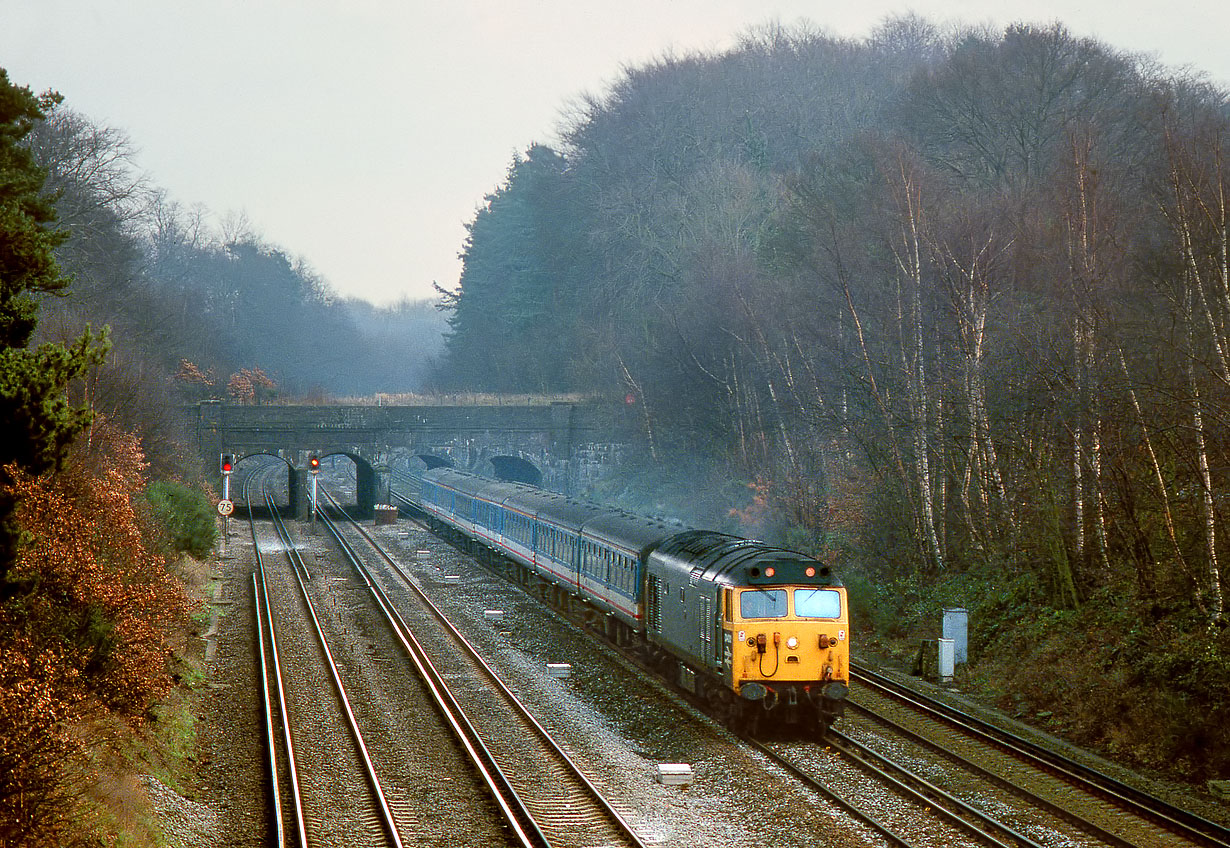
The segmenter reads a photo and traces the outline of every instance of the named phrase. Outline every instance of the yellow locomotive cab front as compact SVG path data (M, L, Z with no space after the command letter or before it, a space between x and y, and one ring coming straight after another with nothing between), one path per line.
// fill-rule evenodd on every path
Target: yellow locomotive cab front
M728 589L724 592L725 641L730 650L731 687L744 698L766 701L767 706L810 703L829 719L841 714L848 682L849 638L845 588L786 585Z

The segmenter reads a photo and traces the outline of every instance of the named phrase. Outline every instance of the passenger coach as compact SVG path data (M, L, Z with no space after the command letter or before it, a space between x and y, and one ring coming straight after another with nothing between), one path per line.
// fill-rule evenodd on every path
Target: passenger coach
M435 522L460 534L472 544L503 556L545 581L568 607L580 612L618 645L636 649L733 723L756 724L769 713L785 724L810 724L825 728L843 711L848 682L849 648L846 596L840 581L825 564L799 553L712 531L689 530L516 483L501 483L445 467L424 471L419 506Z

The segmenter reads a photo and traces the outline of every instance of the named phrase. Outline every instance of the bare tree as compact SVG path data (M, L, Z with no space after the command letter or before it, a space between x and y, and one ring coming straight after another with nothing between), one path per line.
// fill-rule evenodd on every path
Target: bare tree
M1210 391L1201 386L1207 374L1222 393L1230 388L1230 210L1225 162L1224 126L1216 123L1185 138L1174 127L1166 134L1171 196L1165 210L1181 261L1180 280L1180 316L1184 327L1186 370L1195 459L1201 496L1205 558L1203 587L1211 621L1223 621L1224 605L1218 553L1218 515L1210 452L1208 410ZM1221 418L1228 410L1216 409L1215 414Z

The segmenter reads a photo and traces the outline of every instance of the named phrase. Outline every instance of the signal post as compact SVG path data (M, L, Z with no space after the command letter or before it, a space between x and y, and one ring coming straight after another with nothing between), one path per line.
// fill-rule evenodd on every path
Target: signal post
M318 491L317 477L320 467L319 457L313 453L309 458L308 463L308 468L311 473L310 521L313 535L315 532L315 528L318 503L317 495Z
M226 549L226 541L229 534L229 517L233 511L233 502L230 498L230 479L234 466L234 456L230 454L222 454L220 458L220 470L222 477L222 497L217 506L218 512L223 518L224 523L222 537L222 553L225 557Z

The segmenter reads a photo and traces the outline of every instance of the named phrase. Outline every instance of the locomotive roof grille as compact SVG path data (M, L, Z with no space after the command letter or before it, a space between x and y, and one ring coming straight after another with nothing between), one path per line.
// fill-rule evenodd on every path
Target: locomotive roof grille
M731 586L803 585L818 586L842 586L841 582L829 565L794 551L711 531L689 531L677 534L663 541L651 556L668 568L686 574L691 581L704 580Z

